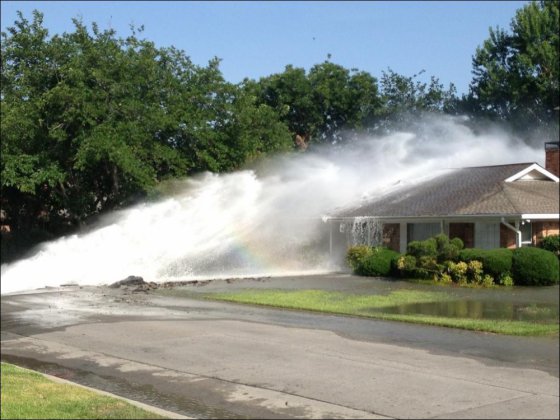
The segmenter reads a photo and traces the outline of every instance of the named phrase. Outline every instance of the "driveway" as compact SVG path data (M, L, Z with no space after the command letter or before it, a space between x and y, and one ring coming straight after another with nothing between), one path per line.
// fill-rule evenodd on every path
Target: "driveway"
M523 338L349 317L272 309L133 292L129 289L75 286L40 290L24 294L2 296L1 350L3 359L185 415L200 418L559 418L558 338ZM360 279L330 276L306 278L246 280L249 286L270 287L292 284L330 288L344 280L360 283ZM214 282L190 286L215 288L244 287L243 282Z

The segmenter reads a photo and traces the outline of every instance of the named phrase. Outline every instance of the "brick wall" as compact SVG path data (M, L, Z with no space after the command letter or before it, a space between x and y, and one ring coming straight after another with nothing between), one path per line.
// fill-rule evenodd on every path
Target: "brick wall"
M550 147L545 150L546 155L545 162L545 168L557 176L560 176L560 150L557 146L556 148Z
M538 245L543 238L547 236L556 234L560 234L560 223L557 221L545 221L541 222L532 222L532 241L534 245Z
M500 224L500 247L503 248L509 248L511 249L516 248L516 233L512 230L507 227L503 224Z

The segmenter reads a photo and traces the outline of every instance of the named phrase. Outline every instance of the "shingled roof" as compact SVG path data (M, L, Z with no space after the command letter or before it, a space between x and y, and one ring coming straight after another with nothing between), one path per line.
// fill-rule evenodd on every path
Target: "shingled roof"
M331 217L359 217L363 216L392 218L425 217L479 216L488 215L559 214L559 183L552 180L518 180L511 182L504 182L529 167L533 163L519 163L506 165L475 167L456 169L416 185L406 186L388 194L347 208L336 213Z

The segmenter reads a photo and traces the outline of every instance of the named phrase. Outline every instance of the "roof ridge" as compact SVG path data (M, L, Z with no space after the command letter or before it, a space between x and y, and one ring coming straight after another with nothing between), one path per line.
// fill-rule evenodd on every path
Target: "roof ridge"
M507 201L509 202L512 207L516 212L521 213L520 209L517 207L510 197L510 195L508 191L508 188L505 188L506 184L506 183L502 181L502 182L499 183L499 187Z
M492 168L501 167L512 166L531 165L536 164L540 166L537 162L518 162L520 163L503 164L497 165L493 165L473 166L462 167L448 168L449 169L469 169L488 168Z

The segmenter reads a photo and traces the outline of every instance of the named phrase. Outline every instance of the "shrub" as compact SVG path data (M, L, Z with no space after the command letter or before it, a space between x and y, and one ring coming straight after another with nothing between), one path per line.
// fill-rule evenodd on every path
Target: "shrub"
M437 262L435 257L429 256L422 256L417 259L417 266L424 269L431 270L437 270Z
M460 238L456 237L450 240L450 244L456 248L457 248L458 251L462 250L464 248L464 244L462 240Z
M400 271L410 271L414 270L415 267L417 262L415 257L411 255L402 255L397 259L396 268Z
M499 284L500 284L504 286L512 286L514 285L513 278L508 274L501 274L503 275L499 276Z
M501 275L510 273L512 269L512 250L502 248L487 250L473 248L471 249L465 249L459 252L458 256L458 260L467 262L475 260L482 262L485 273L497 278Z
M431 238L424 241L412 241L408 244L407 249L407 254L416 257L417 259L421 257L430 257L437 258L437 244L435 238Z
M411 274L411 277L418 279L432 279L434 274L433 270L429 270L424 268L416 267Z
M437 254L437 258L438 262L442 262L448 260L455 260L457 257L459 252L463 247L463 242L459 238L455 238L450 241L448 237L444 234L439 234L434 237L436 242Z
M365 255L359 262L357 266L354 270L355 274L366 276L389 276L391 273L392 263L399 255L399 253L389 249L381 247L371 248L371 253Z
M540 248L547 250L554 253L560 257L560 235L556 234L557 235L550 235L546 237L543 238L539 245Z
M407 254L413 256L418 259L422 257L429 257L435 259L439 263L448 260L455 260L457 257L459 252L463 247L463 243L458 237L450 241L448 237L444 234L439 234L432 238L422 241L413 241L408 244L407 250Z
M404 277L415 277L415 273L417 262L416 257L409 255L399 255L393 262L393 270L395 274Z
M372 248L368 246L363 245L354 246L349 248L346 256L346 260L349 266L354 270L359 266L362 260L363 260L372 253Z
M494 278L491 276L487 274L482 278L482 285L485 287L492 287L494 284Z
M461 284L467 284L467 273L468 267L467 263L461 261L457 263L450 261L447 263L447 267L449 274L454 282Z
M514 281L516 285L550 285L558 283L559 279L559 261L557 257L553 252L538 248L530 247L523 247L514 250L512 260L512 273Z
M449 274L445 273L443 273L438 277L436 277L436 281L437 281L444 284L449 284L453 282L452 278Z
M467 267L467 277L469 281L475 283L479 284L482 283L483 277L483 265L480 261L476 260L472 260L468 262Z

